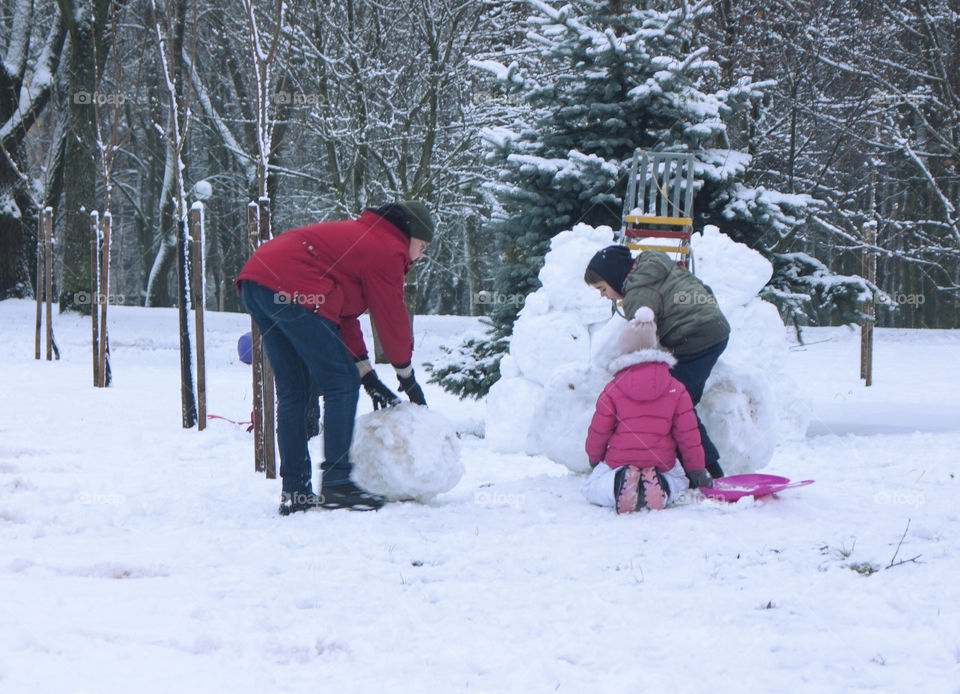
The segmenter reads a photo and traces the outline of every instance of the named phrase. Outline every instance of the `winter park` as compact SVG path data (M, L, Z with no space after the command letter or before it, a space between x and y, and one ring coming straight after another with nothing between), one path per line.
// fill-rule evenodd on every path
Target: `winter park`
M466 0L298 3L245 0L231 9L201 0L0 0L0 364L0 694L104 694L136 692L843 692L960 694L960 461L960 176L960 9L953 0L780 3L668 0L654 2Z

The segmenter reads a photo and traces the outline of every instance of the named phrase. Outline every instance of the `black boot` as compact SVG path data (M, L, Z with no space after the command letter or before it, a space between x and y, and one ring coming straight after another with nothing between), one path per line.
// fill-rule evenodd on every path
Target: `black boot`
M328 509L336 509L347 508L353 510L362 511L379 510L386 502L386 498L366 491L349 481L343 485L330 486L324 485L319 496L321 507Z
M311 491L307 491L290 493L284 492L281 497L281 503L278 511L280 516L287 516L300 511L307 511L313 509L322 508L322 501L323 497L315 494Z

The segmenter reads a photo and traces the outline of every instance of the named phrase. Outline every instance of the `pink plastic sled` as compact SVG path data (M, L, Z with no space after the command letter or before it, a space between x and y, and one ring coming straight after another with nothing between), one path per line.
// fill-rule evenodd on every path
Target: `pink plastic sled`
M740 474L714 479L712 488L705 487L699 488L702 494L710 498L728 501L735 501L746 496L759 497L776 493L786 489L812 484L814 480L807 480L792 482L788 478L767 474Z

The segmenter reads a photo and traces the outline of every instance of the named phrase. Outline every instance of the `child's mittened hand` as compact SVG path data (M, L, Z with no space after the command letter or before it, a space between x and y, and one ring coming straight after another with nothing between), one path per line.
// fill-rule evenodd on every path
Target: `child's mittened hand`
M713 487L713 480L704 469L692 472L688 472L688 479L690 480L692 488Z

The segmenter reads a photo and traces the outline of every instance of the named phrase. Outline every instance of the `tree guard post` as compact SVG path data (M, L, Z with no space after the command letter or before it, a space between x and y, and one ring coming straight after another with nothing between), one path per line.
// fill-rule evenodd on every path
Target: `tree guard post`
M193 247L193 274L197 367L197 383L198 431L204 430L206 426L205 354L204 327L204 307L205 299L203 246L204 242L204 231L203 204L197 201L191 208L191 232Z
M100 289L99 285L100 263L100 236L99 213L95 210L90 213L91 237L91 278L89 304L90 308L93 386L100 387L99 366L99 335L98 308Z
M863 303L862 308L864 318L861 328L861 377L865 382L865 387L872 386L873 344L876 310L875 301L868 301ZM862 275L871 285L875 285L876 279L876 255L873 249L876 245L877 233L877 224L874 219L866 223L864 231L866 244L862 254Z
M44 242L45 250L44 257L45 273L45 302L46 324L46 360L52 361L54 348L52 326L53 266L53 208L48 206L43 209Z
M262 384L261 397L263 412L263 455L265 476L269 479L276 479L276 458L275 441L276 437L275 388L272 370L261 344L260 354L261 362ZM259 217L259 241L261 245L269 240L272 236L270 201L269 197L261 196L258 201Z
M98 358L98 366L99 386L104 387L109 386L107 343L108 339L107 328L107 313L109 301L109 266L112 216L107 210L103 216L100 267L100 294L98 298L100 308ZM95 305L92 310L96 310Z
M251 317L251 358L253 389L253 411L252 415L254 439L255 467L255 472L265 472L264 445L262 349L260 331L255 322ZM247 227L250 251L251 255L260 246L260 213L258 203L250 202L247 208Z
M36 303L35 344L35 360L41 360L41 340L43 313L45 298L45 254L44 221L42 213L38 216L37 235L37 266L35 287Z

